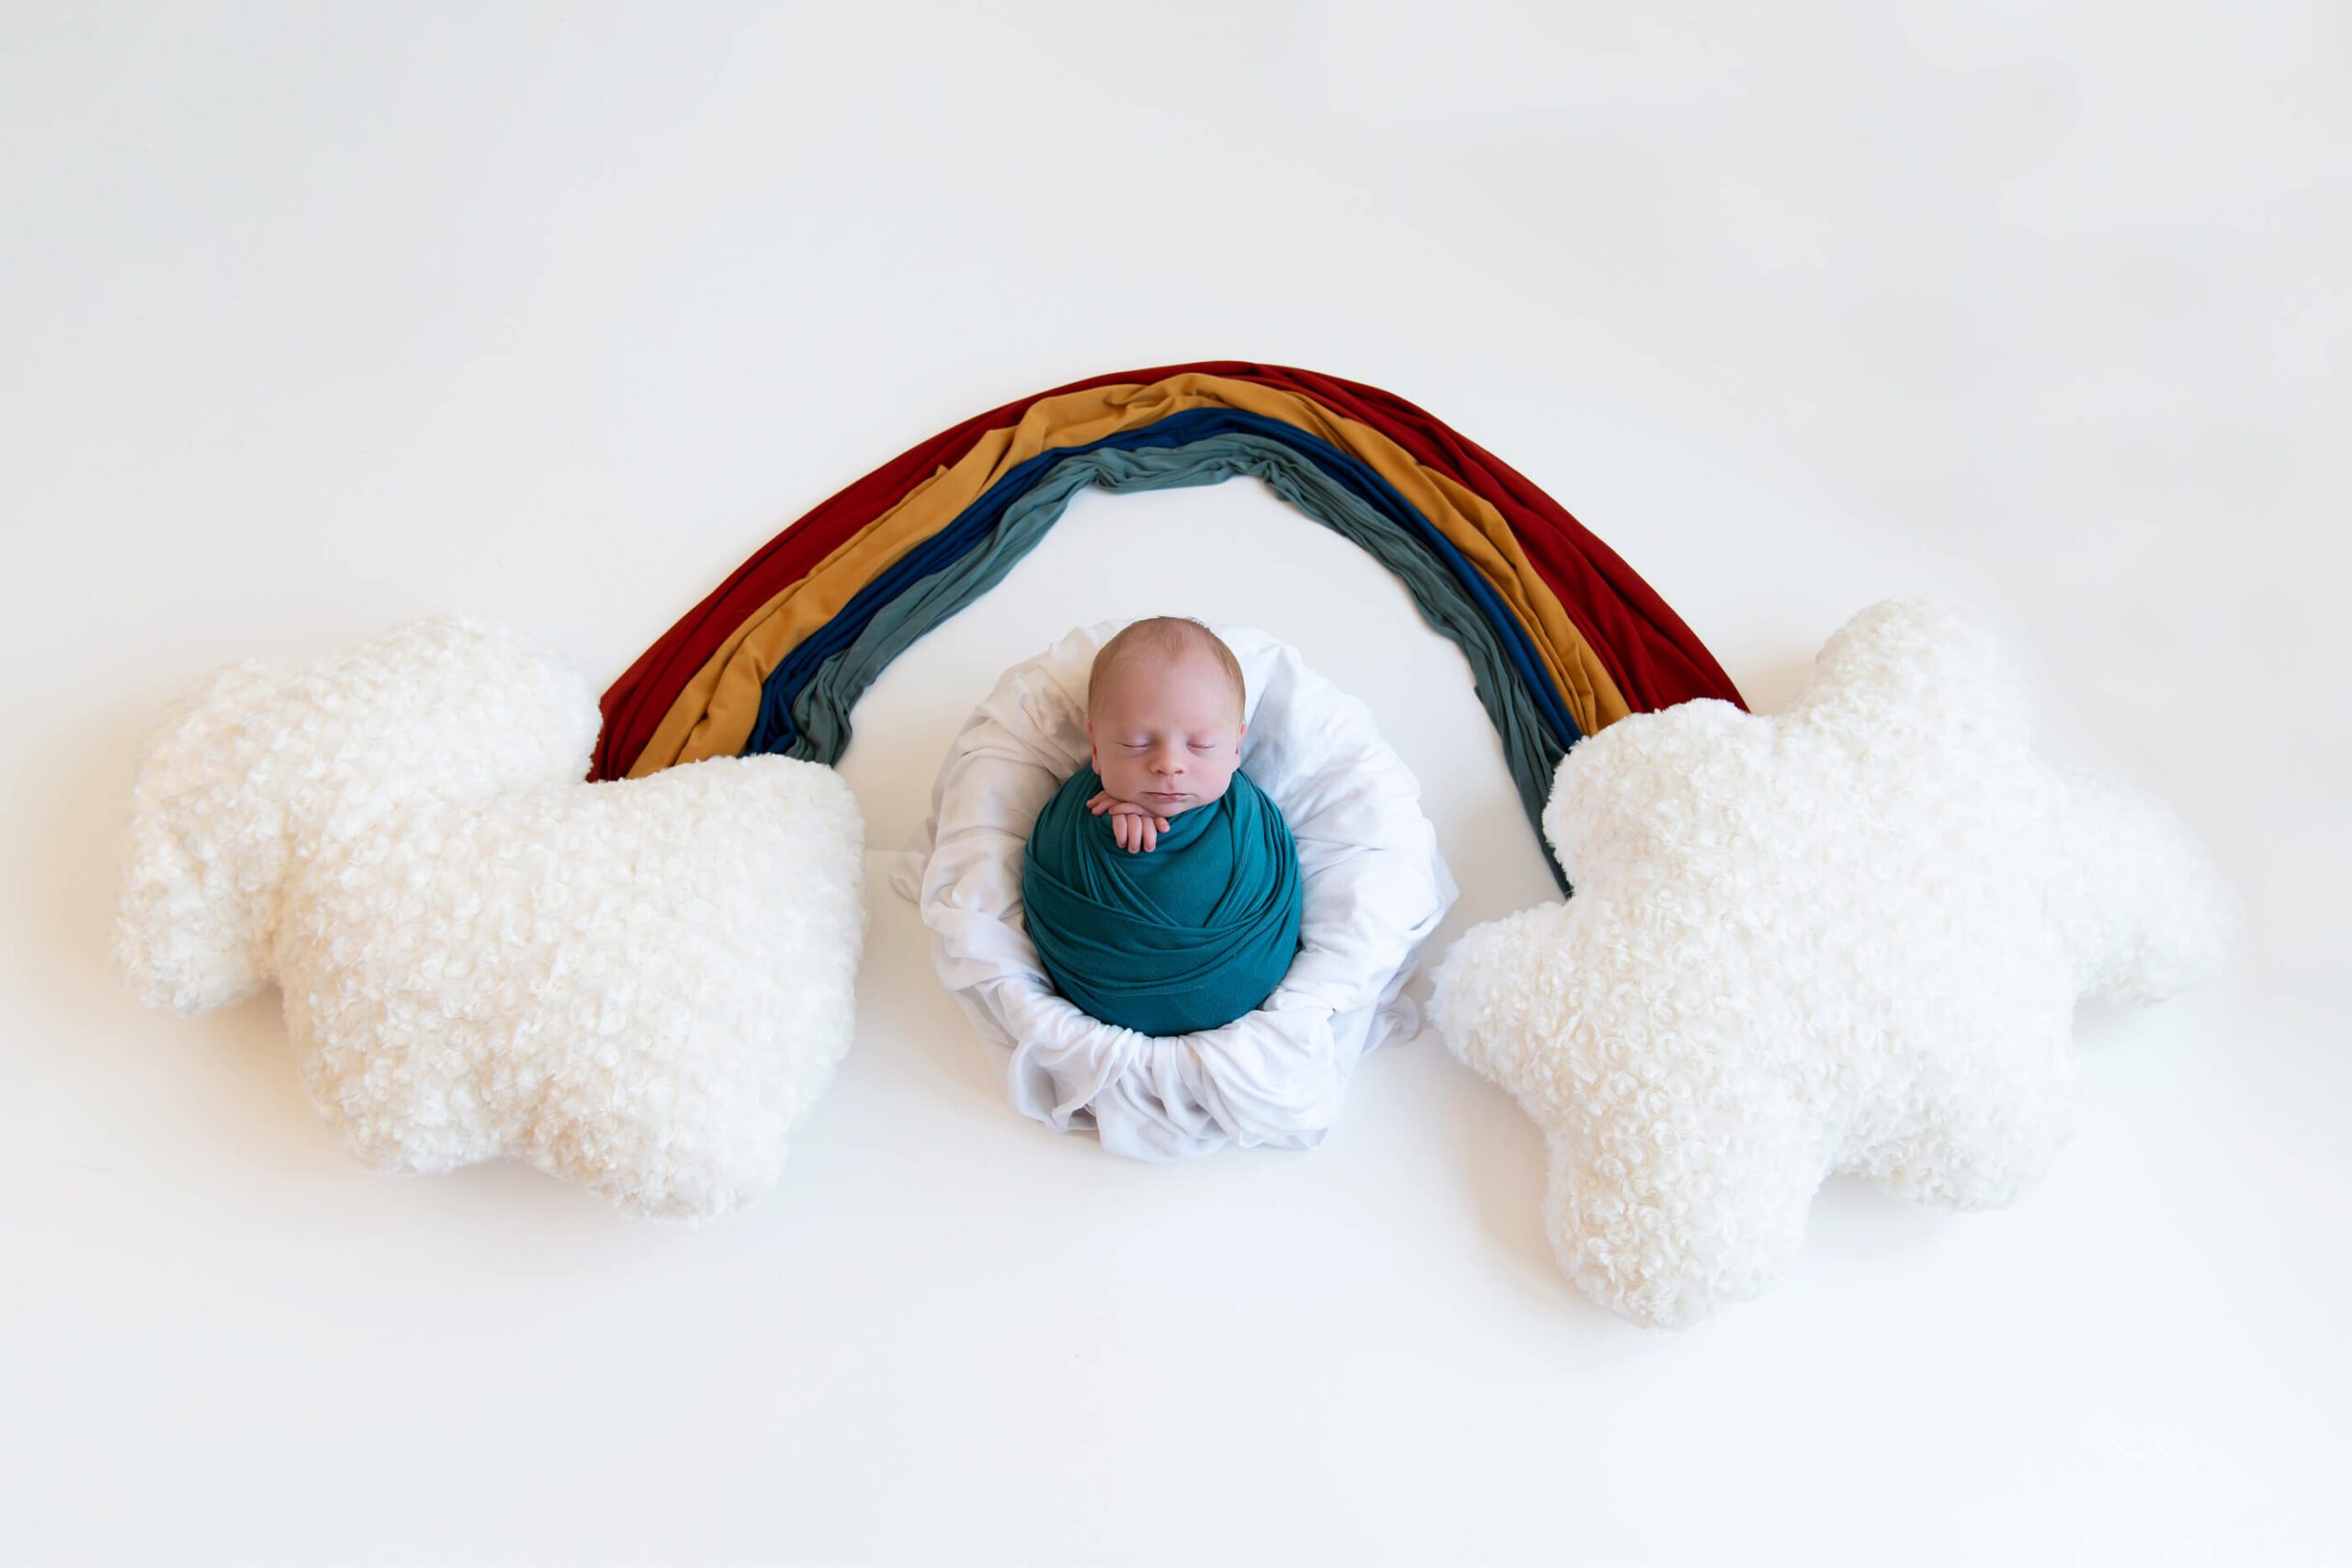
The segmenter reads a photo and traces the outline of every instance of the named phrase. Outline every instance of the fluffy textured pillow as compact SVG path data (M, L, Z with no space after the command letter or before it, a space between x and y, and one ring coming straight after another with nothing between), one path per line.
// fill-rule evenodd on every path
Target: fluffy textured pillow
M1030 827L1060 782L1086 761L1085 701L1093 655L1125 622L1105 622L1070 632L1044 654L1009 669L956 736L933 786L931 816L892 878L931 927L934 966L995 1056L1014 1109L1062 1130L1092 1127L1107 1151L1154 1161L1238 1145L1314 1146L1337 1120L1350 1070L1369 1049L1418 1032L1418 1011L1403 994L1417 952L1453 905L1457 890L1420 807L1419 784L1378 733L1367 707L1308 670L1295 650L1257 629L1218 629L1243 668L1248 727L1240 764L1283 809L1296 841L1304 886L1302 949L1281 985L1259 1010L1216 1030L1155 1038L1093 1020L1054 991L1022 926L1022 852Z
M283 671L245 664L217 673L175 705L143 748L124 851L116 953L142 1000L193 1014L235 1002L276 980L305 1088L356 1154L384 1170L435 1171L509 1155L651 1215L720 1214L767 1191L779 1176L789 1125L823 1085L851 1040L854 972L865 933L862 820L848 789L830 768L773 757L712 760L628 783L583 784L600 714L580 676L506 632L456 617L416 623L322 663Z
M2217 967L2235 917L2203 854L2171 816L2138 795L2041 764L2030 750L2024 683L2006 649L1972 620L1922 599L1866 609L1827 642L1803 693L1776 718L1706 700L1623 719L1571 750L1558 767L1544 825L1576 887L1574 897L1472 929L1438 968L1430 1013L1457 1057L1508 1089L1544 1131L1549 1155L1548 1229L1563 1269L1596 1301L1643 1324L1681 1325L1767 1288L1799 1249L1813 1193L1831 1172L1853 1173L1903 1198L1969 1209L2007 1202L2040 1177L2072 1130L2080 1084L2070 1024L2078 996L2148 1000L2185 987Z

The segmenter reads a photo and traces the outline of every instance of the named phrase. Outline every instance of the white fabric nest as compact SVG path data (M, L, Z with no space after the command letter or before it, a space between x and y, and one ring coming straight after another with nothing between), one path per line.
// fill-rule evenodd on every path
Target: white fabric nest
M1092 1126L1106 1151L1151 1161L1207 1153L1226 1145L1315 1146L1337 1120L1351 1069L1372 1048L1419 1032L1418 1010L1403 993L1418 951L1453 903L1457 890L1419 805L1419 784L1378 733L1368 707L1308 670L1296 651L1258 629L1217 629L1242 666L1247 694L1241 767L1281 807L1296 842L1303 886L1302 948L1284 979L1260 1009L1221 1028L1173 1037L1150 1037L1092 1019L1053 990L1023 925L1022 855L1032 824L1059 784L1089 761L1084 705L1094 653L1126 623L1111 620L1070 632L1045 653L1009 669L956 736L933 786L931 815L890 878L932 929L934 969L990 1048L1015 1110L1064 1131Z
M1840 1171L1914 1201L1973 1209L2009 1201L2041 1176L2073 1129L2080 1077L2070 1034L2078 996L2153 1000L2204 978L2224 955L2235 911L2202 852L2171 814L2132 794L2041 764L2029 748L2025 684L2005 649L1970 619L1916 598L1865 609L1827 642L1802 694L1777 718L1707 700L1624 719L1571 750L1558 768L1544 826L1577 888L1573 897L1470 930L1436 973L1430 1014L1458 1058L1509 1090L1544 1131L1549 1155L1548 1228L1562 1267L1590 1297L1636 1322L1679 1326L1762 1291L1791 1264L1819 1183Z
M436 1171L508 1155L655 1216L715 1216L762 1195L777 1180L790 1123L823 1086L851 1041L854 971L865 936L863 823L849 790L831 768L774 757L711 760L629 782L585 783L599 709L580 676L514 636L466 617L414 623L336 658L288 671L245 663L217 673L175 705L143 748L125 845L116 954L142 1000L190 1014L225 1006L278 982L293 1051L309 1094L357 1156L384 1170Z

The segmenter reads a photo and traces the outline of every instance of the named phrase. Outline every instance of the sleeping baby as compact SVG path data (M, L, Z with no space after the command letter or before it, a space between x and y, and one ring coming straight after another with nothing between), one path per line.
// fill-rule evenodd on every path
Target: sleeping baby
M1023 887L1027 930L1046 973L1065 998L1092 1017L1148 1034L1170 1035L1219 1027L1256 1009L1283 979L1298 947L1303 897L1294 840L1278 807L1238 767L1246 697L1241 670L1230 649L1197 620L1158 616L1129 625L1102 647L1092 664L1086 708L1091 762L1064 783L1040 813L1024 850Z

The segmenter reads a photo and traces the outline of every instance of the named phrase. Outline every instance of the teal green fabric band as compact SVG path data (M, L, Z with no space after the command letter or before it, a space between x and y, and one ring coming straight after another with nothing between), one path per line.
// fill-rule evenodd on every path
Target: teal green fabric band
M1115 844L1110 816L1091 813L1087 804L1103 784L1090 766L1065 782L1041 812L1024 849L1023 890L1026 930L1047 975L1069 1001L1102 1021L1159 1037L1216 1028L1254 1010L1281 983L1298 948L1304 894L1293 837L1277 806L1241 771L1217 801L1175 815L1150 851L1129 852Z
M850 646L825 662L790 705L798 735L788 754L799 757L838 757L848 741L851 708L881 671L906 648L1002 579L1043 536L1078 491L1090 483L1112 491L1215 484L1241 473L1257 476L1282 498L1372 554L1403 582L1424 620L1461 649L1470 665L1478 698L1493 721L1508 768L1528 818L1538 830L1562 749L1553 738L1482 612L1395 522L1380 515L1316 464L1278 441L1250 434L1224 434L1177 447L1100 450L1070 458L1014 503L989 539L948 567L895 596ZM1555 862L1555 881L1566 882Z

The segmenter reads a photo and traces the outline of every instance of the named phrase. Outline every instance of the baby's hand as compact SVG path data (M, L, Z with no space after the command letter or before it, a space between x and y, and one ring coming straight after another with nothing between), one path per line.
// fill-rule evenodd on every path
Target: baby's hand
M1169 828L1168 819L1133 803L1117 799L1106 790L1098 792L1088 803L1091 812L1099 816L1107 811L1112 814L1114 840L1120 848L1129 852L1148 852L1156 847L1157 833Z

